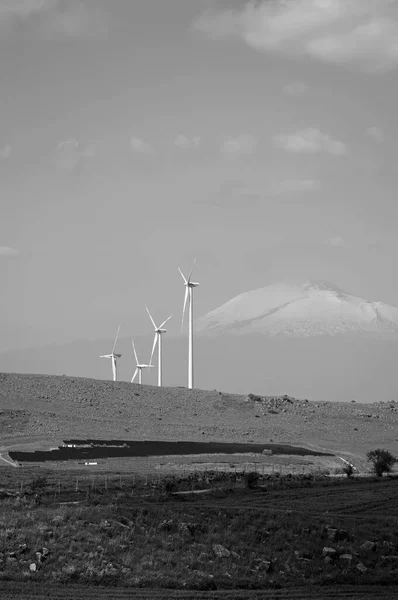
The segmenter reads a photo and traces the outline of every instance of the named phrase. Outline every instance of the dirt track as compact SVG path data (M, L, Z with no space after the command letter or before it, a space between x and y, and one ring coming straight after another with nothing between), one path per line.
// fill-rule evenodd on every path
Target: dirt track
M36 375L0 374L0 447L5 448L11 445L21 448L30 441L35 448L58 444L68 437L76 438L185 440L239 442L283 442L336 452L341 456L355 459L358 466L364 466L364 456L367 451L376 447L387 447L392 453L398 454L398 405L392 403L374 404L318 403L286 398L267 398L257 401L244 396L225 394L216 391L190 390L183 388L161 388L121 382L108 382L79 378Z

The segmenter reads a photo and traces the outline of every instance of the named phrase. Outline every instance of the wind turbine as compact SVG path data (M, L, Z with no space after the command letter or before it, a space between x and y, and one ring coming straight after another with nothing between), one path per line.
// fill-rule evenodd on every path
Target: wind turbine
M135 357L136 361L136 369L131 380L131 383L133 383L138 373L138 383L142 385L142 370L146 368L150 368L154 366L155 365L147 364L141 364L139 363L134 343L134 341L132 338L132 344Z
M117 381L117 358L121 358L122 354L115 354L115 349L120 329L121 325L119 325L114 343L112 353L107 355L102 355L99 357L104 358L108 358L112 359L112 363L113 381Z
M187 300L189 297L189 335L188 358L188 388L193 389L194 370L193 367L193 288L198 287L199 283L191 281L192 272L195 265L196 259L195 259L188 277L186 279L179 266L178 269L183 279L185 287L186 287L183 308L181 329L183 326L184 318Z
M156 325L152 317L148 308L146 306L146 310L154 327L155 333L151 356L150 361L151 366L153 355L158 342L158 386L162 386L162 342L161 335L167 331L166 329L162 329L163 327L171 317L170 315L158 328Z

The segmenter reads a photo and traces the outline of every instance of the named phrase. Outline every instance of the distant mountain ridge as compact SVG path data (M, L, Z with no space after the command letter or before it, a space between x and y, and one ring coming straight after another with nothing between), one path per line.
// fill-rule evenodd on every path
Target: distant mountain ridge
M239 295L197 320L195 329L199 334L214 335L225 333L242 335L252 333L275 336L309 337L323 335L355 335L376 337L380 339L398 339L398 308L378 301L369 301L354 295L347 293L333 284L322 281L308 281L300 285L280 283L274 284Z

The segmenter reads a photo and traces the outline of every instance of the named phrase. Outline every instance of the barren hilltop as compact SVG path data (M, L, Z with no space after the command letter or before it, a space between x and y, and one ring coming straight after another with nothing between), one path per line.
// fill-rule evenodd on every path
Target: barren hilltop
M39 441L48 445L60 443L66 438L178 440L234 442L280 443L284 442L321 450L328 450L363 461L366 452L377 447L387 447L392 453L398 454L398 403L393 402L372 404L317 402L285 396L234 395L196 389L160 387L62 376L28 375L2 373L0 377L0 447L23 447L30 442Z

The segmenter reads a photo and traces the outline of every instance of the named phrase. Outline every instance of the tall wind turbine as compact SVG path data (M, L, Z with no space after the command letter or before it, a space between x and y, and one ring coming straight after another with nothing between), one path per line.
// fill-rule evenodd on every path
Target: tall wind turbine
M193 288L198 287L199 283L191 281L191 278L196 259L195 259L188 278L186 278L179 267L177 267L183 279L185 287L186 287L184 301L182 317L182 322L181 329L183 326L184 318L187 300L189 297L189 335L188 358L188 388L193 389L194 382L193 355Z
M121 325L119 325L111 354L106 355L102 355L99 357L104 358L110 358L112 361L112 365L113 381L117 381L117 358L121 358L122 354L115 354L115 350L118 337Z
M141 364L139 363L134 343L134 341L132 338L132 344L135 357L136 361L136 369L131 380L131 383L133 383L138 373L138 383L142 385L142 370L146 368L150 368L154 366L155 365L147 364Z
M170 315L158 328L156 325L152 317L148 308L146 307L147 312L154 327L155 335L152 350L150 361L150 365L152 364L152 360L155 349L158 343L158 386L162 386L162 341L161 337L167 330L163 328L164 326L171 317Z

